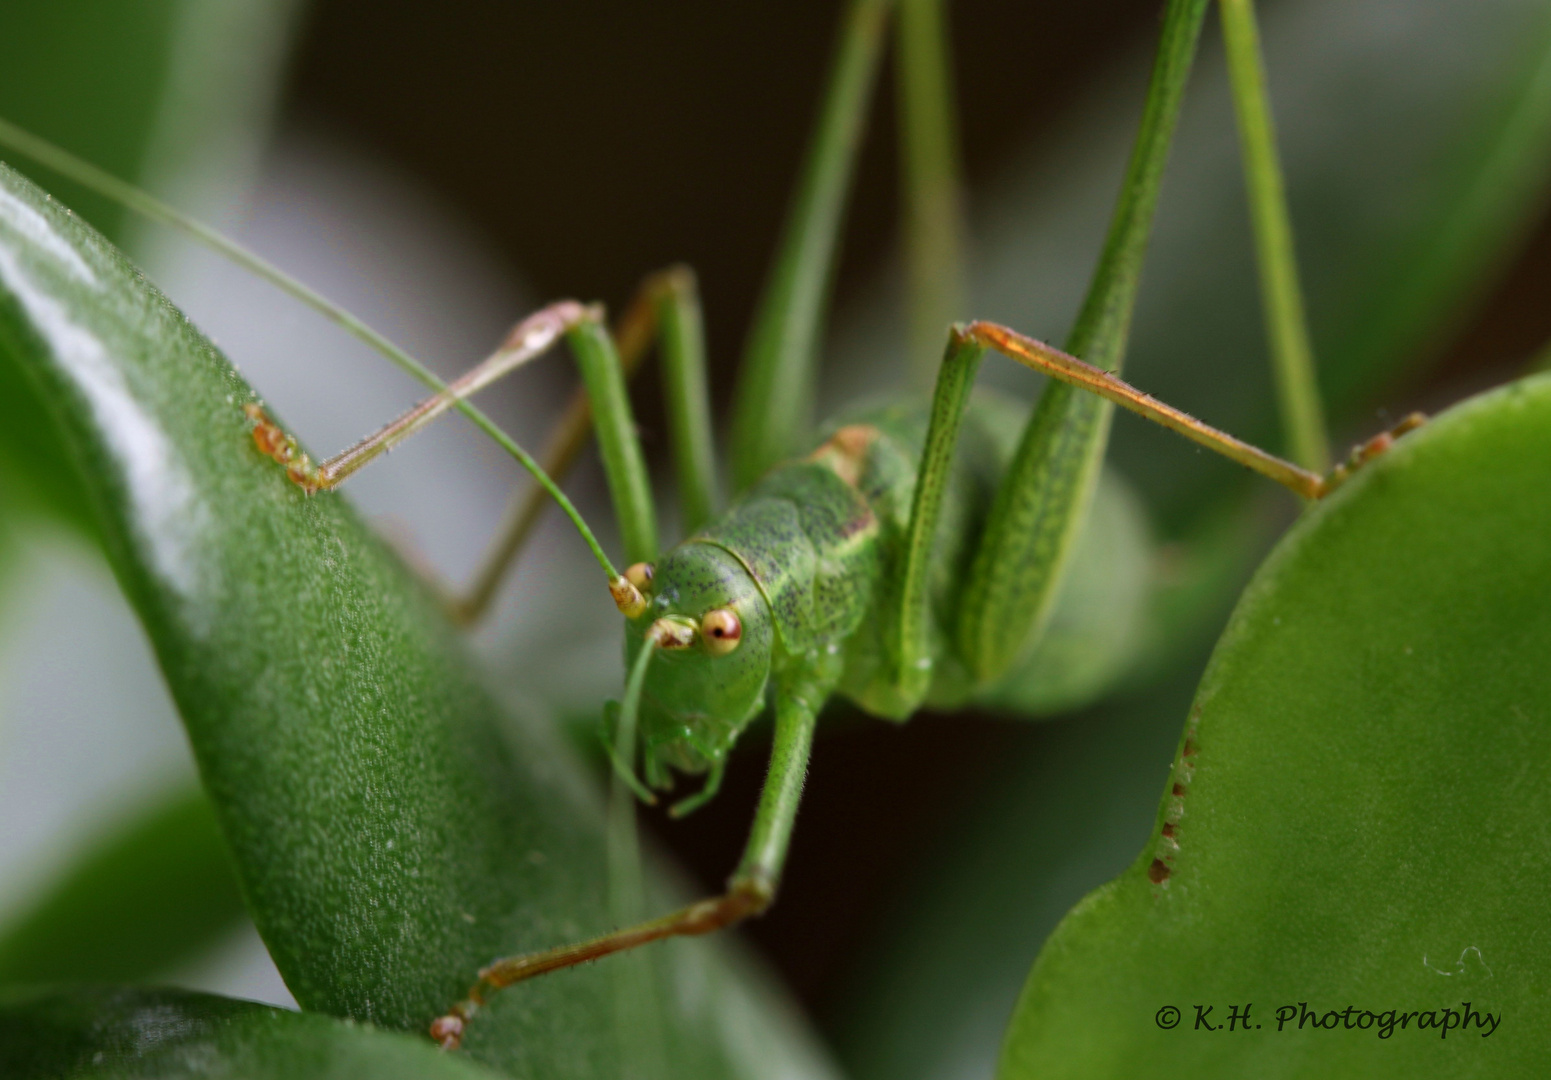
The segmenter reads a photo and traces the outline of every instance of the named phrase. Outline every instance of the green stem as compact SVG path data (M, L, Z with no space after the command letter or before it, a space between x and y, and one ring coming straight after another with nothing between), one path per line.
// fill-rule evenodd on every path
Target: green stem
M1263 304L1280 408L1290 456L1303 467L1322 473L1329 468L1330 454L1297 269L1293 238L1271 116L1253 0L1220 0L1220 11L1255 238Z
M926 392L933 385L947 327L960 315L964 296L961 185L948 42L942 0L901 0L897 36L899 64L898 93L903 164L902 177L908 281L909 362L912 381Z

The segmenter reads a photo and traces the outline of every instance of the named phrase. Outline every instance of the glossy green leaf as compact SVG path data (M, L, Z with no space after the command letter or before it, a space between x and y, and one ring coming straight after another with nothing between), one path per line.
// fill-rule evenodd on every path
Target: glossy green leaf
M182 791L162 801L94 845L34 904L0 929L0 983L95 982L130 982L161 974L196 957L243 921L244 909L231 862L209 801L199 791Z
M1551 943L1538 933L1551 856L1551 683L1544 677L1551 648L1551 497L1544 482L1551 455L1551 377L1540 376L1465 402L1413 433L1305 516L1257 573L1214 654L1191 711L1151 840L1130 870L1076 907L1048 942L1021 997L1004 1051L1003 1077L1388 1075L1531 1076L1551 1069L1551 999L1545 990ZM1252 1030L1228 1030L1228 1013L1250 1004ZM1466 1006L1491 1020L1461 1030ZM1208 1029L1196 1027L1197 1005L1213 1007Z
M291 991L306 1008L419 1032L464 995L479 967L500 955L564 942L608 926L601 814L595 796L551 732L503 720L430 596L335 494L308 498L253 448L243 407L254 394L212 346L109 245L16 174L0 171L0 363L21 369L50 409L92 502L113 567L150 636L232 851L251 913ZM783 1067L818 1071L801 1037L755 981L733 974L700 942L659 950L661 1033L677 1075L725 1075ZM604 964L503 992L475 1020L464 1044L471 1054L515 1073L553 1077L617 1074L631 1034L614 1029L614 967ZM601 582L594 603L610 604Z
M11 1080L63 1080L67 1078L121 1078L125 1080L173 1080L177 1078L239 1077L248 1080L477 1080L497 1075L460 1057L444 1054L424 1041L362 1025L204 994L148 989L85 989L0 994L0 1074Z

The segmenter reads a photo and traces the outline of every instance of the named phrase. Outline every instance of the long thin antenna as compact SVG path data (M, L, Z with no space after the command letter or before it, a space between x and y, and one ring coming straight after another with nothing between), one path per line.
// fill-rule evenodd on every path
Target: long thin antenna
M38 162L56 173L151 220L175 228L265 280L317 312L374 349L416 379L440 394L448 385L421 363L359 318L214 229L164 203L148 193L52 143L0 117L0 144ZM454 406L508 452L553 496L581 534L611 580L620 577L577 510L533 458L472 403L459 398Z
M384 355L403 370L436 391L445 386L429 369L354 315L214 229L164 203L153 196L48 141L0 118L0 146L7 146L55 172L151 220L175 228L279 288Z

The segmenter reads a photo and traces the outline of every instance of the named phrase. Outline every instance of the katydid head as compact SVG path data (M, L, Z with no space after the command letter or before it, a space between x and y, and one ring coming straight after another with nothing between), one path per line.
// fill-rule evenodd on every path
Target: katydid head
M716 545L691 541L671 551L652 568L634 567L626 573L645 593L645 611L626 621L626 668L632 668L649 637L656 653L646 674L640 706L639 734L648 781L659 788L667 783L666 766L688 773L704 772L724 756L742 730L761 710L770 670L774 635L768 604L748 572L734 556Z

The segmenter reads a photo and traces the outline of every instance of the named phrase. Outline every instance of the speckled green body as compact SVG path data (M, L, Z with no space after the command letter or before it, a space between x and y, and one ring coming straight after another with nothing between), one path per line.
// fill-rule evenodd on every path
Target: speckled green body
M633 662L646 627L659 616L678 613L696 620L713 607L732 607L743 621L744 639L737 651L717 658L699 650L663 654L650 670L643 698L641 730L649 782L661 783L663 766L699 773L722 759L743 728L763 709L772 679L789 692L808 693L816 710L831 693L840 693L873 715L903 721L923 702L900 698L891 666L890 620L885 618L896 588L929 413L926 401L918 399L878 407L848 418L812 455L774 468L721 516L658 560L651 608L628 625L627 660ZM979 688L955 653L950 633L959 587L1021 426L1020 409L988 394L974 399L963 422L934 549L932 576L932 679L925 703L946 708L972 699Z

